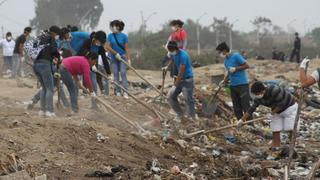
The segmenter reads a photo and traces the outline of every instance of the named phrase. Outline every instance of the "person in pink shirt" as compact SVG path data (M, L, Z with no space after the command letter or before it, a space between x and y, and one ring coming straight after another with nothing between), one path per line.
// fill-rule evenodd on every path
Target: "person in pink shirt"
M63 59L59 72L61 75L61 79L69 91L72 110L75 113L77 113L79 108L78 107L78 102L77 97L78 97L76 87L77 86L83 89L85 88L89 90L92 96L95 96L95 93L93 92L93 88L90 76L90 68L96 64L98 59L98 55L96 53L90 52L85 56L74 56ZM82 85L78 77L79 75L83 76L83 82L84 88Z

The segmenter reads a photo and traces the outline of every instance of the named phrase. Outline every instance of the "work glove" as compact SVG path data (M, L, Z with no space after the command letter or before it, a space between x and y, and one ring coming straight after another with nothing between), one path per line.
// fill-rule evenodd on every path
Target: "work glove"
M97 65L93 65L91 69L92 69L93 72L98 72L98 70L96 66Z
M231 74L234 74L232 73L236 72L236 68L234 67L230 67L232 68L229 68L228 72Z
M131 67L132 62L131 59L128 59L128 63Z
M54 78L61 78L61 74L57 72L54 73Z
M162 66L162 71L167 71L168 70L168 66L164 66L163 68Z
M107 75L107 80L111 81L113 78L111 74L109 75Z
M169 58L171 58L171 55L169 51L167 54L168 59Z
M240 129L243 125L244 122L241 118L237 123L237 129Z
M25 56L21 57L21 62L25 62L25 57L23 57Z
M310 62L310 59L304 58L300 65L300 68L305 69L306 69L307 64Z
M116 59L120 61L122 60L122 58L120 54L118 52L115 56Z

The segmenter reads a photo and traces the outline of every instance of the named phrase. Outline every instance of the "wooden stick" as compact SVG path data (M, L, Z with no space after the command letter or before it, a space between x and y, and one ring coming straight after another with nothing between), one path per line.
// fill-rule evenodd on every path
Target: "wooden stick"
M287 163L288 171L287 177L289 180L290 176L290 168L293 155L294 151L295 143L296 145L296 140L298 124L300 113L302 109L302 105L304 100L303 95L304 97L304 90L302 87L299 95L299 99L300 98L298 103L298 107L295 119L293 132L292 133L292 138L290 142L289 153L289 157ZM309 64L310 63L307 63L305 69L305 73L307 73L308 68Z
M145 107L153 113L160 119L161 119L161 117L159 113L150 106L148 105L144 102L139 99L130 93L129 94L128 90L123 87L123 86L112 80L110 80L111 82L112 83L119 87L121 89L125 92L137 102L144 106ZM106 75L99 71L96 72L101 75L103 77L107 79L109 78Z
M222 127L209 130L205 131L206 130L202 130L188 134L186 134L186 138L187 137L189 138L199 134L205 134L209 133L223 130L239 126L236 124L232 124L230 125L229 125ZM242 124L244 125L256 122L261 121L266 119L266 117L260 117L262 118L258 118L248 121L247 121Z
M125 60L121 59L120 61L125 64L138 76L147 83L161 95L161 93L159 89L154 86L151 82L146 79L137 71L127 62Z
M320 165L320 158L313 166L308 175L306 179L306 180L310 180L314 179L314 176L317 169L319 169Z

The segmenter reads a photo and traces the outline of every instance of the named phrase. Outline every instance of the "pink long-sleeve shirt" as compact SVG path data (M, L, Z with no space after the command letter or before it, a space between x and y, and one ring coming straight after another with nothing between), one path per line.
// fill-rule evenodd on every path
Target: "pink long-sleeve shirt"
M74 76L78 75L82 75L83 76L84 86L89 89L92 88L92 84L90 76L90 65L87 58L82 56L74 56L66 58L62 61L63 66L67 69L70 74Z

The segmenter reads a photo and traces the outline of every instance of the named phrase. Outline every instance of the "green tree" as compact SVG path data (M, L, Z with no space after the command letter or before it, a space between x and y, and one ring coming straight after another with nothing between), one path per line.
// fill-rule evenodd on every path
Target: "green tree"
M103 11L103 5L100 0L40 0L34 0L36 5L35 12L36 16L31 20L31 26L38 30L46 29L52 25L65 26L69 24L80 27L81 29L89 31L89 30L94 28L98 25L100 17Z
M319 48L320 46L320 27L316 27L318 28L314 28L308 35Z

